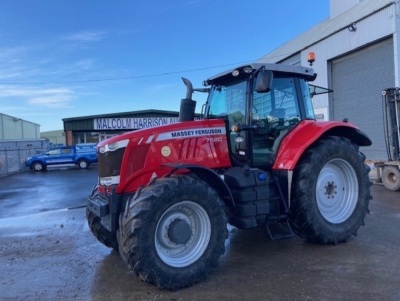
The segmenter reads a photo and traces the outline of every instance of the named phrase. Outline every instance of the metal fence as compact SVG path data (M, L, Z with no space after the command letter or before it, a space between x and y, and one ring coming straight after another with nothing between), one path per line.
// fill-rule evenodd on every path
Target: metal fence
M29 148L25 149L12 149L0 150L0 177L3 177L13 173L19 172L29 169L25 166L25 162L28 157L38 154L43 153L47 151L47 149L40 149Z

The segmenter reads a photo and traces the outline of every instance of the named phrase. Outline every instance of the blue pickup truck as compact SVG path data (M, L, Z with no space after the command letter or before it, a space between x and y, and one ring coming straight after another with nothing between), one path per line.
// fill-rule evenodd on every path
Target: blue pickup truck
M88 168L91 163L97 162L97 158L96 145L98 144L92 143L88 143L86 144L78 144L74 146L62 146L53 148L46 152L45 154L37 155L27 158L25 165L31 169L38 171L42 171L46 170L47 166L52 165L69 165L73 164L78 166L83 169Z

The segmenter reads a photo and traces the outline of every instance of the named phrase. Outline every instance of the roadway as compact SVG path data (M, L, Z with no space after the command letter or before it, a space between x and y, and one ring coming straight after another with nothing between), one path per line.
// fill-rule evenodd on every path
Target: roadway
M371 214L365 219L366 225L359 230L358 236L343 244L322 246L308 243L297 237L276 242L266 239L262 231L244 231L229 227L230 237L226 243L226 252L221 259L219 268L205 280L192 287L175 291L161 290L138 279L121 260L118 253L103 246L95 239L88 228L85 217L86 198L96 181L97 171L94 165L85 171L75 168L51 168L43 173L27 172L15 174L0 180L0 300L204 300L400 300L399 282L400 278L399 234L400 224L400 192L392 192L379 185L371 186L373 198L370 204Z

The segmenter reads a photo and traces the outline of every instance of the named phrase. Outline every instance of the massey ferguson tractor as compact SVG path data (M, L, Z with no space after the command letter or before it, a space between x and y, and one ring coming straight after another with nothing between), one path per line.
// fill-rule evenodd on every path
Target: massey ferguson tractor
M115 136L98 144L98 182L88 199L87 218L89 226L95 237L103 244L118 251L123 259L138 277L161 288L173 290L190 286L203 279L217 266L219 258L225 251L224 242L228 238L227 223L242 230L262 227L271 239L286 237L293 232L306 240L321 244L337 244L355 236L369 210L370 193L369 168L364 163L365 157L359 150L359 146L371 146L371 140L354 125L348 122L319 122L315 120L308 82L317 78L312 68L305 67L255 63L236 68L207 79L202 89L194 89L189 81L184 79L187 88L186 97L181 103L179 123L134 131ZM194 91L208 92L208 98L202 110L200 120L194 120L195 104L191 97Z

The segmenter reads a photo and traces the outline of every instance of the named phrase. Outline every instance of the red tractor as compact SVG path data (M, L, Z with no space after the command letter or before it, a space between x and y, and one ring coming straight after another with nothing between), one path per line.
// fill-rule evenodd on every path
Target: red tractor
M322 244L337 244L356 234L369 210L370 193L369 168L364 163L365 158L358 147L371 145L370 139L353 124L346 122L319 122L315 120L308 83L316 78L314 71L307 67L253 63L219 74L206 80L204 89L193 89L191 83L184 79L187 89L186 98L181 102L180 123L123 133L98 144L98 182L88 200L87 217L90 229L100 242L119 251L121 256L140 278L161 288L174 289L190 286L203 279L217 266L219 258L225 251L224 243L228 236L227 223L244 230L262 226L271 238L285 237L293 233L309 241ZM203 107L200 120L194 120L195 102L191 99L193 91L209 91L208 100Z

